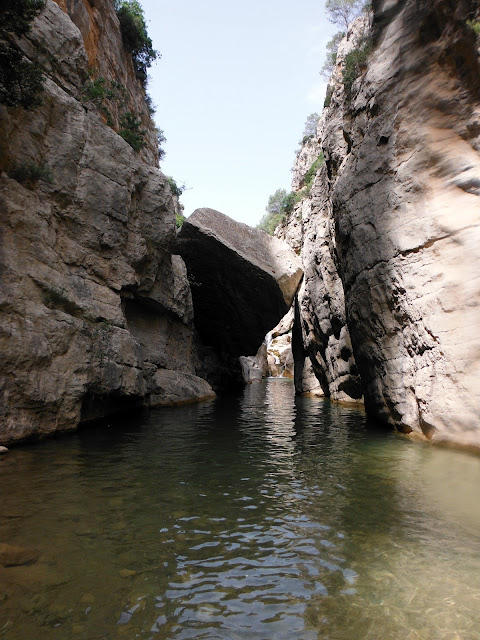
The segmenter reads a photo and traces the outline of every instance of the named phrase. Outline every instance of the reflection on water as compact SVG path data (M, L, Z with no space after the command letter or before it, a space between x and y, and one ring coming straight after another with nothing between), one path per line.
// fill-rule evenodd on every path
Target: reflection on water
M13 451L0 461L0 542L25 547L40 554L36 563L0 568L0 639L116 638L210 639L449 640L479 640L480 620L480 459L461 453L421 446L390 435L369 430L363 412L313 398L294 398L292 383L278 379L247 387L243 395L201 405L157 411L143 417Z

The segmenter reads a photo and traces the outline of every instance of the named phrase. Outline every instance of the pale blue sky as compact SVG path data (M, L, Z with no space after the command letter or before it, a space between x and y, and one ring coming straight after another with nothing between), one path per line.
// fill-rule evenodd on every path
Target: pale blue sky
M290 190L291 169L307 115L322 111L326 83L319 73L324 60L326 44L336 30L325 18L324 0L247 0L237 3L214 0L142 0L150 36L163 57L150 69L149 92L157 107L156 122L168 139L164 147L167 154L161 165L162 171L189 188L181 197L187 217L198 207L212 207L238 220L254 226L263 215L269 196L279 187Z

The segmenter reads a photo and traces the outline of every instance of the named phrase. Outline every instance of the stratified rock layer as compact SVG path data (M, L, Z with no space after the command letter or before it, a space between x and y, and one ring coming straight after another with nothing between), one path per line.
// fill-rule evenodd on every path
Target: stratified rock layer
M195 316L195 325L204 344L214 347L217 352L231 356L250 356L255 355L266 334L288 311L302 276L300 260L287 244L260 231L239 223L216 211L204 208L196 210L183 224L178 237L178 251L186 263L191 284Z
M95 105L84 101L84 88L88 78L87 54L81 32L56 3L48 0L44 11L35 19L32 31L20 43L27 56L34 51L32 43L47 42L50 51L57 52L58 62L50 74L47 65L43 104L31 112L0 107L1 158L6 168L29 162L49 164L53 183L22 184L2 173L0 177L0 425L0 443L76 428L79 422L138 405L177 403L215 395L204 381L195 378L193 310L184 261L170 252L175 240L175 220L170 188L164 176L153 165L153 156L147 147L140 157L113 129L105 125ZM91 14L117 32L99 30L95 52L111 60L111 69L130 76L129 87L135 83L131 61L122 49L118 24L111 2L95 1ZM131 108L145 97L137 83L137 95L131 95ZM172 379L177 380L177 392L172 395ZM46 49L40 49L40 55L48 59ZM170 379L162 370L173 370Z

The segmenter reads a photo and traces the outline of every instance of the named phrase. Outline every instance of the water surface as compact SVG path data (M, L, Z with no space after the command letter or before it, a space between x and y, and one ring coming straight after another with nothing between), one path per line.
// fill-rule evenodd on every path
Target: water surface
M480 631L480 457L412 443L392 434L371 430L362 411L311 398L295 398L291 382L277 379L247 387L243 394L201 405L157 411L121 420L38 445L15 449L0 460L0 542L34 549L41 555L34 565L0 568L0 638L7 640L107 639L310 640L479 640Z

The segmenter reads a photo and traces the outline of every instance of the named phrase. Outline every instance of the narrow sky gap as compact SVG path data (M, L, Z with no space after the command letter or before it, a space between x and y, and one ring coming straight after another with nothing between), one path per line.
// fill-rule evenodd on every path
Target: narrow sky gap
M161 166L162 171L188 186L181 199L187 216L200 206L215 208L241 222L256 226L262 216L269 196L278 188L290 189L291 169L306 118L312 112L322 112L326 83L319 73L324 60L326 44L336 29L326 20L324 1L302 0L297 1L247 0L240 5L211 0L185 0L174 3L142 0L149 32L162 57L150 70L149 91L157 108L156 123L166 134L166 157Z

